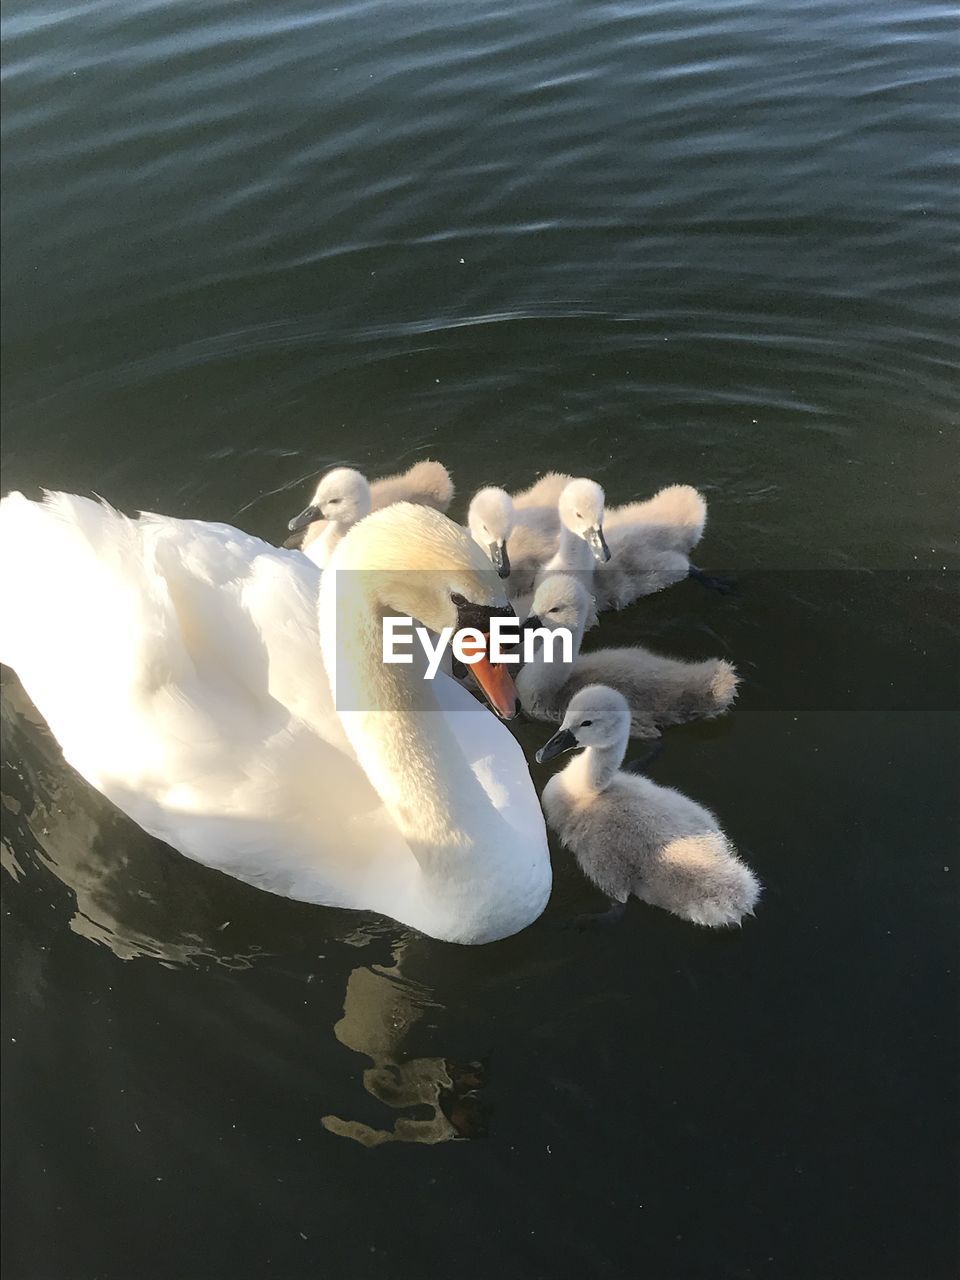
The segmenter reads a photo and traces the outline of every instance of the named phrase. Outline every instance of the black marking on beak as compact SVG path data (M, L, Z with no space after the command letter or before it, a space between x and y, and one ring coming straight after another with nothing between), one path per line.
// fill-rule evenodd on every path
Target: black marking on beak
M291 533L300 531L313 522L323 518L322 512L320 508L311 504L288 522L288 529Z
M536 753L536 761L542 764L569 750L575 749L578 745L575 735L568 729L562 728L551 737Z
M488 545L489 556L501 579L505 579L510 576L511 568L505 542L495 542Z
M520 632L522 638L524 634L531 632L543 626L542 620L536 615L530 615L521 623Z
M486 634L490 632L490 621L493 616L517 618L516 612L512 605L508 604L501 606L488 606L469 601L458 593L452 593L451 599L457 610L457 629L472 627Z
M602 526L598 525L587 530L585 537L597 562L602 564L607 562L612 558L603 533Z

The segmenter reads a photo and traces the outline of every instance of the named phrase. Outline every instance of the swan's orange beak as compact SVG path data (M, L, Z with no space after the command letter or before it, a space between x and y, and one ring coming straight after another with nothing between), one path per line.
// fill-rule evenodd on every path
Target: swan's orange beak
M515 718L520 709L519 696L513 678L507 665L501 662L493 663L489 659L485 648L481 657L469 668L480 685L489 704L502 719L509 720ZM470 647L464 644L463 651L466 656L470 653ZM488 648L490 637L485 637Z

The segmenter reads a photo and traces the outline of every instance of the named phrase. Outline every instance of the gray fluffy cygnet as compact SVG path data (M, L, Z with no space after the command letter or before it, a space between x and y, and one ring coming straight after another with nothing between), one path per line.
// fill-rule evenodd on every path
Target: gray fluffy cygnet
M583 873L615 902L625 904L630 894L697 924L712 926L740 925L744 915L751 915L761 892L758 880L736 853L712 813L675 789L659 786L644 777L620 770L630 733L630 710L623 695L612 689L595 684L580 690L570 702L560 729L536 755L541 763L567 750L583 748L582 752L548 782L541 799L548 824L574 855Z

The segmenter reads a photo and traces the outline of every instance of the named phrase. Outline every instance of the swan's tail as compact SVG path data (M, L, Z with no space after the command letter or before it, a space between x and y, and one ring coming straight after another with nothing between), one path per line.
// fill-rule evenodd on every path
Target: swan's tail
M47 493L41 502L30 501L16 491L0 501L0 592L4 604L0 624L0 660L16 669L34 700L32 673L42 673L45 682L94 681L98 671L109 671L114 688L124 679L151 684L166 681L184 656L171 623L170 605L162 578L149 570L154 560L141 522L132 521L103 502L63 493Z
M632 526L644 526L643 538L653 546L689 552L701 540L707 520L707 503L699 491L688 485L674 485L661 490L649 500L617 507L607 513L605 528L609 535Z
M437 461L427 459L414 464L405 475L410 489L410 501L433 507L440 511L445 512L452 502L455 490L454 484L447 468Z
M739 678L733 666L723 659L710 659L698 662L670 659L638 647L630 651L632 674L630 682L633 703L637 711L633 723L643 726L651 722L661 728L699 718L713 718L729 710L736 697ZM603 650L593 658L595 662L602 661Z
M552 508L554 513L562 490L574 478L566 473L549 471L529 487L513 496L514 506L521 509Z
M678 683L679 688L678 711L681 719L691 719L699 717L715 717L729 710L737 696L739 679L736 669L724 659L709 659L701 662L686 664L689 677L685 682L682 671Z
M714 927L740 925L745 915L752 915L762 888L752 871L739 858L722 832L712 831L671 840L644 869L642 883L636 888L637 896L652 904L666 909L696 924Z
M416 463L405 472L392 475L376 480L371 485L372 506L375 511L400 502L405 502L431 507L444 512L450 504L454 495L454 486L448 470L439 462L426 459Z
M86 507L97 505L86 500L72 499L77 505L75 516L70 510L68 495L49 494L40 502L28 500L22 493L14 491L0 501L0 596L4 605L0 614L0 661L20 671L38 642L58 635L62 641L72 630L69 620L70 606L79 603L69 598L84 538L83 525L89 522Z

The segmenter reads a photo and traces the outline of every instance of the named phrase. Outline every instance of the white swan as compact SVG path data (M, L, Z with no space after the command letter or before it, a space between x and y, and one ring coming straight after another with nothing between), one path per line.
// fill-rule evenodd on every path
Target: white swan
M559 543L554 554L538 572L535 580L538 585L551 572L590 574L595 565L602 565L610 559L611 554L604 536L605 505L604 492L601 486L592 480L581 478L572 480L561 490L557 507L560 525Z
M572 696L584 685L603 684L620 691L627 700L631 715L631 737L658 738L662 727L701 717L714 717L729 709L737 693L738 676L731 664L719 658L696 662L667 658L639 646L608 648L580 653L585 628L596 621L594 602L580 581L560 572L547 578L536 591L531 614L522 625L525 630L568 628L572 636L572 654L570 662L562 661L558 645L553 649L551 662L545 659L545 644L537 637L534 660L526 663L515 680L525 711L537 719L560 721Z
M468 512L467 526L475 541L490 558L500 574L508 579L506 589L511 600L532 594L535 573L557 547L558 525L556 506L547 512L548 522L528 523L518 515L510 494L502 488L490 486L477 491L472 500Z
M476 492L468 508L467 527L476 544L488 555L500 578L509 578L512 568L507 545L515 524L515 514L513 504L509 494L501 488L490 486Z
M601 562L610 556L603 535L604 499L602 487L587 478L570 479L552 474L543 481L565 480L552 508L538 507L525 511L516 508L509 494L504 489L489 487L475 493L468 512L468 527L475 541L490 557L502 577L508 577L507 590L511 600L528 607L535 587L547 573L559 572L591 574L595 560Z
M321 477L310 504L288 524L292 535L284 545L298 547L323 567L336 544L351 525L368 513L399 502L410 502L446 512L454 496L454 486L447 468L435 460L424 459L411 466L406 472L394 474L369 483L361 473L350 468L336 468ZM333 533L327 522L334 523L340 527Z
M320 568L325 568L336 547L352 526L369 514L372 509L371 488L363 475L353 469L337 468L324 475L319 483L309 506L289 523L290 530L297 533L304 529L300 548L308 558Z
M521 749L497 719L446 676L423 682L425 661L415 645L412 666L381 663L381 615L410 614L435 631L458 620L453 594L480 619L502 602L480 552L464 532L437 512L401 503L368 517L343 539L323 575L302 554L273 547L228 526L145 515L134 521L87 499L57 493L36 504L14 493L0 503L0 582L5 598L0 659L13 666L75 769L145 829L195 859L274 893L306 901L381 912L440 939L477 944L512 934L539 916L548 898L551 876L542 816ZM472 668L508 713L512 684L503 667Z
M631 894L693 922L713 926L740 924L744 915L752 913L761 889L755 875L737 856L712 813L674 789L658 786L645 777L619 772L630 731L630 711L622 694L597 684L580 690L571 700L560 729L536 755L541 763L567 750L583 747L587 749L547 783L542 799L548 823L573 853L585 875L616 903L624 904Z

